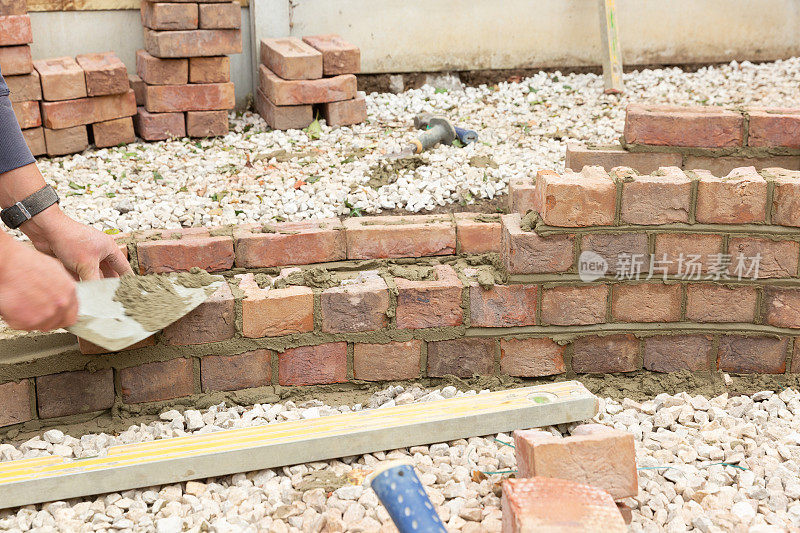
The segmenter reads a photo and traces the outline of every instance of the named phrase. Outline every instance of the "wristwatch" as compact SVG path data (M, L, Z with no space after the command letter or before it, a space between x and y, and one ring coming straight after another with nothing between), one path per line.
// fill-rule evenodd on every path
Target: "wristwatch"
M54 188L47 184L46 186L22 200L7 208L0 211L0 218L10 229L16 229L34 216L53 205L59 202L59 198Z

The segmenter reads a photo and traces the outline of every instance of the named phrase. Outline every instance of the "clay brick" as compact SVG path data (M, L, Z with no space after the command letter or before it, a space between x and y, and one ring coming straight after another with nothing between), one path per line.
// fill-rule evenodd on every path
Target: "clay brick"
M113 372L110 368L94 372L82 371L65 372L37 377L36 382L36 389L39 418L52 418L109 409L114 405L114 385Z
M186 114L186 130L189 137L195 138L216 137L226 135L229 131L228 111L221 111L188 111Z
M77 339L80 352L85 355L95 355L117 353L121 351L129 351L141 348L156 345L155 336L151 336L130 346L116 352L113 352L81 338Z
M800 170L800 156L770 156L759 158L748 157L726 156L717 157L709 156L705 156L687 155L683 166L684 170L693 170L700 169L705 170L716 176L726 176L735 169L745 167L752 166L757 170L773 167L780 167L785 169Z
M303 41L322 53L322 61L323 75L328 76L334 76L344 74L355 74L360 72L360 51L358 47L346 41L336 34L308 36L303 37Z
M62 57L44 60L37 60L33 64L40 77L42 88L43 99L47 101L58 101L85 98L87 94L84 70L78 65L76 60L70 57Z
M101 96L127 93L130 87L127 77L127 69L120 59L112 52L78 55L76 61L84 72L88 96Z
M501 230L500 215L488 215L476 213L455 213L457 245L459 253L476 254L491 252L501 252Z
M599 488L560 479L536 477L535 478L509 479L503 481L502 492L502 533L523 533L559 531L601 531L605 533L623 533L627 531L623 518L610 495Z
M277 105L292 105L315 104L356 98L356 75L343 75L327 78L308 80L284 80L263 65L259 65L259 87L268 99Z
M367 118L366 96L360 91L354 99L320 104L321 115L329 126L349 126L366 122Z
M773 287L766 287L764 291L764 297L766 308L766 312L765 321L772 326L794 328L800 328L800 289L793 288Z
M632 172L627 173L623 182L623 188L621 210L621 219L623 223L647 225L655 225L679 222L689 222L690 201L691 193L691 180L677 167L665 167L651 175L637 175Z
M4 78L10 91L9 99L13 103L27 101L37 101L42 99L42 95L40 77L38 72L34 71L28 74L13 76L5 76Z
M226 56L218 56L216 57L199 57L189 58L188 62L189 68L189 83L225 83L230 82L230 59Z
M648 244L648 237L646 233L607 234L599 233L597 234L584 234L581 238L581 252L592 252L603 258L608 266L606 274L611 275L621 273L628 275L632 274L632 265L641 261L641 273L646 274L649 265Z
M246 274L240 278L240 288L245 292L245 297L242 301L242 334L248 338L274 337L312 331L314 327L314 296L311 288L302 286L291 286L281 289L259 289L252 274Z
M84 125L112 120L118 118L136 115L135 94L129 89L126 93L118 95L111 95L56 102L42 102L41 106L43 122L46 128L62 129L80 125Z
M161 338L164 343L170 345L195 345L223 341L233 338L236 332L235 318L236 318L234 299L229 284L225 283L204 302L185 316L164 329Z
M790 370L791 373L796 373L800 372L800 338L794 336L793 343L793 352L791 365Z
M388 323L387 314L389 310L390 300L388 287L382 277L361 283L354 283L338 287L332 287L323 291L321 295L322 323L322 331L330 333L343 333L382 330Z
M184 113L148 113L144 107L139 107L134 118L135 129L138 135L143 139L147 141L154 141L165 140L171 138L178 138L186 136L186 127Z
M624 132L625 140L628 144L636 144L715 148L743 146L743 119L742 114L717 107L654 105L631 104L627 108Z
M586 167L579 173L567 171L560 175L552 172L539 172L536 184L540 217L545 224L562 227L578 227L614 224L616 200L616 184L601 167Z
M321 53L298 38L294 37L263 39L260 44L260 63L284 80L312 80L322 78L323 74L323 57Z
M270 101L261 90L257 88L256 109L258 113L265 121L270 128L277 130L303 129L314 121L313 105L286 106L277 106Z
M462 293L462 285L455 271L448 265L438 265L434 267L437 277L437 281L413 281L402 278L395 278L395 283L398 291L397 298L396 321L397 327L403 329L416 329L436 327L457 326L463 324Z
M131 143L135 141L135 136L132 117L125 117L109 121L96 123L92 125L92 132L95 145L99 148L110 147Z
M45 140L44 131L40 126L39 128L34 128L22 130L22 133L27 145L31 151L32 155L37 156L45 154L47 151Z
M0 384L0 427L26 422L33 418L31 410L31 402L30 397L31 383L29 379L24 379L17 382L9 382Z
M233 267L234 254L233 249L233 241L231 237L223 236L214 237L198 235L189 238L146 241L137 243L138 258L140 273L145 274L187 271L195 266L210 272L229 270Z
M529 211L539 211L538 197L536 193L535 181L515 179L509 183L509 197L508 201L510 213L517 213L524 215Z
M199 4L199 27L203 29L237 29L241 27L241 5L237 2L227 2L225 3L205 3Z
M606 430L554 439L526 438L525 431L514 431L515 454L519 457L517 464L526 468L519 470L518 477L539 477L563 479L594 486L607 492L615 499L634 497L638 494L638 476L636 468L636 454L633 434L611 428Z
M148 0L142 0L140 8L141 18L143 26L154 30L190 30L198 28L198 5L194 3L170 3L152 2Z
M189 63L188 59L163 59L155 57L144 50L138 50L136 54L137 73L146 85L183 85L187 83L189 79Z
M618 146L606 147L589 147L576 143L567 143L565 168L579 172L586 166L601 166L608 172L617 167L626 167L634 169L642 174L649 174L663 167L680 167L682 163L682 155L678 153L648 152L632 152L625 150Z
M490 289L485 289L473 282L470 287L471 327L503 327L535 325L537 287L532 285L493 285Z
M42 125L42 120L38 101L28 101L24 102L16 102L11 104L21 129L38 127Z
M767 183L751 166L734 170L724 178L713 177L709 172L697 172L699 178L697 196L696 219L701 223L743 224L764 222L767 199Z
M605 322L607 302L609 290L608 286L602 285L587 285L585 286L558 286L544 289L541 304L541 320L543 325L581 325L596 324Z
M565 272L571 269L574 261L573 243L574 235L559 235L547 237L541 237L534 232L522 231L521 226L521 216L516 213L501 216L502 233L501 237L502 257L505 266L510 274L531 274Z
M154 57L167 58L206 57L234 54L240 54L242 50L241 30L207 30L203 29L193 30L165 31L157 31L145 29L144 34L145 48Z
M679 321L681 317L681 286L677 284L649 283L615 284L612 289L612 316L615 321L628 322L670 322Z
M48 156L57 156L71 154L81 152L89 147L87 126L82 125L73 127L55 130L44 127L44 135Z
M393 342L381 344L355 343L353 363L355 379L370 381L382 381L412 379L418 378L420 374L421 348L422 342L418 340L411 340L403 342Z
M27 4L26 0L0 0L0 16L21 15L27 14Z
M528 338L524 339L501 339L500 343L501 355L500 364L501 374L519 377L536 377L554 375L566 372L564 357L565 347L547 338Z
M346 259L346 245L344 227L338 219L321 219L308 221L276 223L267 226L268 232L263 232L260 227L241 226L237 228L234 234L236 254L236 266L243 268L255 268L294 265L303 265L327 262L341 261Z
M119 381L121 389L123 402L130 404L167 400L175 398L189 396L194 393L194 376L192 359L187 358L177 358L165 361L149 363L137 366L125 368L118 371Z
M6 47L0 47L0 63L4 77L5 76L28 74L33 71L33 63L29 44L20 46Z
M688 321L698 322L724 323L733 322L752 323L755 319L757 299L757 292L755 287L741 286L728 286L713 284L688 284L687 291L686 317Z
M497 348L495 339L487 338L462 338L452 340L428 342L428 377L442 377L449 375L466 378L476 375L490 375L494 373L494 361Z
M130 74L128 76L129 83L131 88L134 92L136 100L136 106L144 106L144 92L145 84L141 78L138 75Z
M726 372L746 373L781 374L785 372L788 337L753 337L733 335L723 335L719 342L719 370Z
M630 372L638 370L639 341L633 334L625 334L624 335L588 336L576 339L573 344L572 370L577 373L597 373Z
M655 242L655 259L653 277L662 277L664 268L670 274L676 274L683 275L693 268L693 264L698 263L700 272L707 272L710 265L716 265L714 256L722 253L722 236L710 234L657 234ZM644 268L646 272L650 265L645 262Z
M271 385L271 351L261 349L234 355L205 356L200 359L201 365L201 382L203 392L220 391L230 391Z
M195 84L175 85L147 86L145 90L145 107L150 113L165 112L226 110L235 108L234 83L220 83L218 84Z
M743 278L769 278L796 277L798 270L798 257L800 253L800 245L797 241L783 240L774 240L766 238L752 238L730 237L728 247L728 252L731 256L731 264L728 270L730 276L736 278L741 274ZM756 256L761 256L758 260L758 272L754 271L748 275L743 275Z
M337 342L313 346L306 346L287 350L279 355L279 382L281 386L298 385L306 385L339 383L347 381L347 342Z
M344 224L346 234L348 259L371 259L437 256L456 254L456 229L450 218L436 215L410 215L404 216L360 217L347 219Z
M662 335L645 338L644 345L643 367L648 370L660 372L675 372L683 370L696 371L704 371L711 370L710 364L713 354L713 340L710 336L702 335Z
M755 147L773 147L800 148L800 110L792 108L748 108L749 126L748 145Z
M771 221L773 224L796 227L800 227L800 172L787 170L780 168L770 168L764 170L763 175L774 184L772 204L772 208Z
M33 38L30 17L26 14L16 15L0 16L0 46L6 46L23 45L33 42Z

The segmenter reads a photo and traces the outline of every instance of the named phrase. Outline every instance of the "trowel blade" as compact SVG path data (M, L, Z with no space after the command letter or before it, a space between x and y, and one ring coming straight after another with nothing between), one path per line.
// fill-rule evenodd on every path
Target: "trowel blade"
M126 348L152 335L155 331L146 331L139 322L125 314L124 306L113 299L120 282L119 278L104 279L77 283L77 295L79 306L77 323L66 329L74 334L107 350L114 351ZM176 283L172 285L179 295L185 298L186 305L176 310L174 315L164 319L164 324L159 324L158 331L187 314L202 303L221 286L222 280L203 288L188 288Z

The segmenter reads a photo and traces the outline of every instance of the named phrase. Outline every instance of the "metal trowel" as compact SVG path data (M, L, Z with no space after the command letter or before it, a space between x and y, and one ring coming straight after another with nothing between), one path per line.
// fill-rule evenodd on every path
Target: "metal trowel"
M121 350L145 339L187 314L201 304L222 285L223 281L216 281L205 287L195 288L185 287L179 283L172 282L175 291L187 301L184 306L175 309L174 316L164 317L164 323L153 331L146 330L138 321L126 315L123 305L113 299L120 283L120 278L107 278L105 279L77 283L77 295L79 306L77 323L66 329L79 337L111 351Z

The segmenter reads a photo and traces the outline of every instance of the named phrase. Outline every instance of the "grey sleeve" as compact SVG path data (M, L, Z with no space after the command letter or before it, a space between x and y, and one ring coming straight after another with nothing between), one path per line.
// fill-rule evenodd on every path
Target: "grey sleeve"
M0 72L0 174L36 162L24 139L10 101L8 87Z

